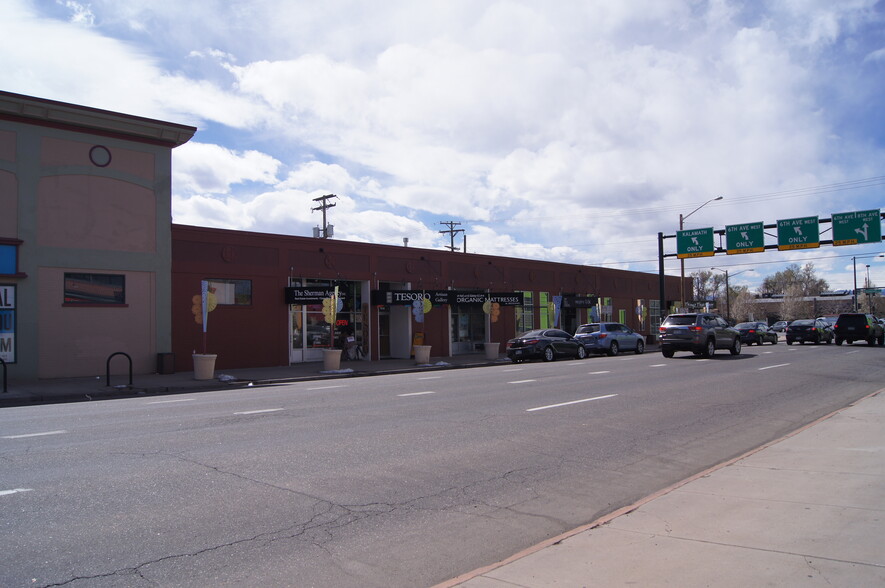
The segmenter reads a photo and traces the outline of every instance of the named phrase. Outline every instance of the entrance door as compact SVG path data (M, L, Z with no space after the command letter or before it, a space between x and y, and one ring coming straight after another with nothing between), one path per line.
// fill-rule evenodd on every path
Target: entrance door
M290 363L295 363L315 361L323 360L322 350L331 348L331 325L326 321L322 311L322 305L290 305L290 325L291 332Z

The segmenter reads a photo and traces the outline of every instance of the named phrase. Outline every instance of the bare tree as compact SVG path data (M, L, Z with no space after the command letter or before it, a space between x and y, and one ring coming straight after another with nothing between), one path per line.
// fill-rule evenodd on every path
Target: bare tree
M790 321L801 318L805 315L802 287L798 284L794 284L787 287L784 293L784 297L781 303L781 318Z
M750 320L764 320L759 317L750 315L755 306L755 298L747 286L738 286L730 288L729 301L732 307L728 309L728 313L731 319L736 322L742 322Z
M782 271L776 273L763 279L761 293L780 294L786 294L791 287L797 286L802 296L816 296L829 288L827 281L816 276L813 263L809 262L802 268L797 264L792 264Z

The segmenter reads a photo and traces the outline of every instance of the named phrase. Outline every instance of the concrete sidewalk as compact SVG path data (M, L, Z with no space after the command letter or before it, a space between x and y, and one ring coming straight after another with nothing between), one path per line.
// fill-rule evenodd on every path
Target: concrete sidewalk
M148 395L158 395L271 385L308 380L316 380L390 374L414 371L431 371L456 368L485 367L499 363L510 364L505 355L496 360L489 360L481 353L442 358L432 356L428 364L418 364L415 359L386 359L377 361L359 360L341 360L340 370L324 371L323 362L307 362L287 366L217 370L213 380L194 380L194 372L134 375L130 384L127 361L123 357L114 358L111 363L111 375L103 373L88 377L33 380L7 380L5 393L0 381L0 407L23 406L37 404L88 401Z
M590 525L548 541L500 563L443 583L437 587L519 588L611 586L733 587L764 586L840 587L885 586L885 389L779 440L658 493Z

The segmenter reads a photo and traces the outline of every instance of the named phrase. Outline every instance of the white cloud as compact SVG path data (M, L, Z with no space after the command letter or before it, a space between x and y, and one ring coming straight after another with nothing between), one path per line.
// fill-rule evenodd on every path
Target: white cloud
M247 182L256 182L264 184L277 184L276 175L281 163L269 155L252 150L238 153L218 145L201 143L196 141L192 141L174 150L174 184L176 193L205 193L226 194L230 192L232 185Z

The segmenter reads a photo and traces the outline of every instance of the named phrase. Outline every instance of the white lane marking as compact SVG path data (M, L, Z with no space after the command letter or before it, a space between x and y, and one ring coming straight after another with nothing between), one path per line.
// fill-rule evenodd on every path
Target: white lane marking
M186 402L196 400L193 398L186 398L184 399L179 399L159 401L153 401L146 403L149 404L156 404L171 403Z
M624 358L619 358L620 361L630 361L636 358L634 357L626 357Z
M43 432L37 433L25 434L4 436L3 439L16 439L34 437L42 436L64 434L68 432L65 430L57 430L53 431Z
M519 384L535 382L538 380L532 379L526 379L528 380L524 380L514 381L508 382L508 384Z
M33 489L25 488L19 488L15 489L7 490L0 491L0 496L10 495L13 494L17 493L33 491Z
M588 375L597 375L610 373L610 371L609 370L605 370L603 371L589 372Z
M572 401L551 405L526 409L526 412L529 412L543 410L551 408L555 408L569 405L587 402L595 400L610 398L617 396L617 394L612 394L601 396Z
M857 353L860 351L858 350L853 350L855 351L850 351L845 354L850 354Z
M668 364L652 364L648 367L653 367L651 368L658 367L664 367Z
M419 380L427 380L440 379L443 377L441 376L430 376L426 377L422 377L416 378Z
M266 413L275 412L284 410L284 408L275 408L271 409L265 409L249 411L235 412L234 415L248 415Z
M403 394L399 394L396 396L402 397L417 396L424 395L435 394L435 391L423 391L425 392L407 393Z
M508 369L501 370L507 372L521 371L524 369L522 368L508 368Z
M786 364L780 364L758 368L758 371L761 371L774 368L789 366L791 364L787 363L784 363Z
M307 391L324 390L329 389L342 388L347 386L341 385L332 385L330 386L314 387L306 388Z

